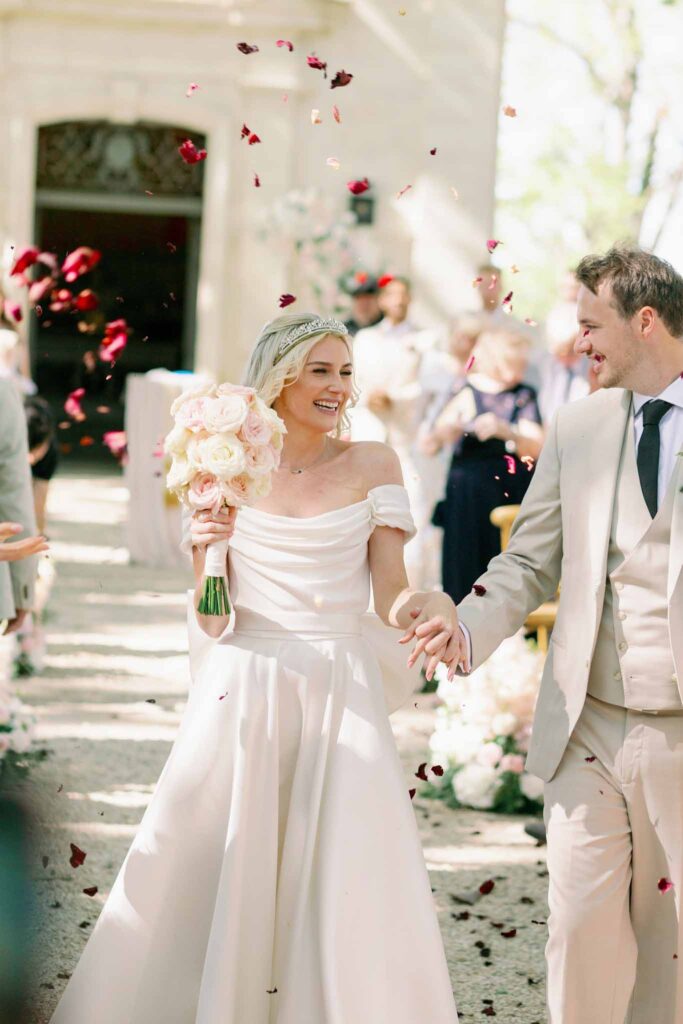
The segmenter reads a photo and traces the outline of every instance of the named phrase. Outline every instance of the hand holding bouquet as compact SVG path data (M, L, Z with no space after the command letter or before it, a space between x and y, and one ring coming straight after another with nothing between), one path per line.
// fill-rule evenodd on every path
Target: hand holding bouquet
M278 466L286 428L281 419L257 395L254 389L225 383L220 385L205 385L181 394L170 409L176 423L165 439L164 450L172 459L166 486L193 512L201 510L213 513L238 508L270 493L273 472ZM218 541L207 546L204 589L198 608L199 613L207 615L227 615L230 611L225 577L228 541Z

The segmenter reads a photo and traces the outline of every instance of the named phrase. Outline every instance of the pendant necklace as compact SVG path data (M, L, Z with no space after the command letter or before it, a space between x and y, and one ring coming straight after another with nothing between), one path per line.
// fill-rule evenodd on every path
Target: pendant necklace
M316 465L323 457L327 451L328 443L328 439L326 435L324 447L322 451L316 459L308 465L303 467L295 468L287 466L283 466L281 467L287 469L293 475L299 475Z

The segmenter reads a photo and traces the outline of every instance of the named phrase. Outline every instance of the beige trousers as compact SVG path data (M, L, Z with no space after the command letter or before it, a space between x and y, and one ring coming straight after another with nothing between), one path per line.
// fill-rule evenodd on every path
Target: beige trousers
M681 899L683 895L683 713L646 714L603 703L589 696L557 772L545 789L545 818L548 831L549 903L549 939L547 949L549 1021L553 1024L683 1024L683 928L681 922ZM660 878L674 883L667 893L659 892Z

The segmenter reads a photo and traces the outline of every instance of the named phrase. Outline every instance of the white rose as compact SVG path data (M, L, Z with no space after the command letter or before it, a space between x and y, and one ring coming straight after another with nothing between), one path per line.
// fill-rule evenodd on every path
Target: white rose
M173 402L169 413L174 417L181 405L188 401L206 396L213 396L216 392L216 385L209 383L204 383L188 389L180 394Z
M507 736L512 734L518 727L516 716L508 712L503 712L494 716L491 722L491 728L493 733L497 736Z
M532 801L542 801L544 792L544 781L526 771L520 777L519 783L521 791L526 798Z
M194 474L195 470L189 461L181 455L174 457L166 479L167 488L171 490L175 490L188 485L190 480Z
M235 438L214 435L200 441L196 447L204 469L223 481L227 481L243 472L246 466L244 449L241 443Z
M224 394L214 398L206 399L203 416L205 429L212 433L236 433L245 421L248 411L248 405L244 397L238 394Z
M479 764L491 767L496 767L502 759L502 752L501 748L497 743L492 741L484 744L477 753L476 760Z
M165 454L178 455L184 454L187 448L188 440L192 437L192 433L176 423L164 440L164 450Z
M31 746L31 737L29 732L21 729L9 733L10 739L10 749L14 750L17 753L24 753L28 751Z
M265 475L252 478L249 489L249 500L257 500L266 497L270 494L272 486L272 479L270 475Z
M452 786L456 797L461 804L480 809L490 809L494 803L496 793L500 783L499 776L495 769L491 767L473 763L466 766L456 773L453 778Z

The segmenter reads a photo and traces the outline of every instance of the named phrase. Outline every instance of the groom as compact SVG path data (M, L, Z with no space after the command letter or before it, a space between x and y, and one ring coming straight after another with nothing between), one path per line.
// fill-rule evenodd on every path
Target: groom
M548 1001L551 1024L681 1024L683 1017L683 278L666 262L638 248L620 247L582 260L577 269L579 337L575 349L591 360L601 391L560 409L553 422L506 551L495 559L458 610L469 644L471 667L476 667L524 623L528 614L561 589L559 609L541 686L527 768L544 779L549 873Z

